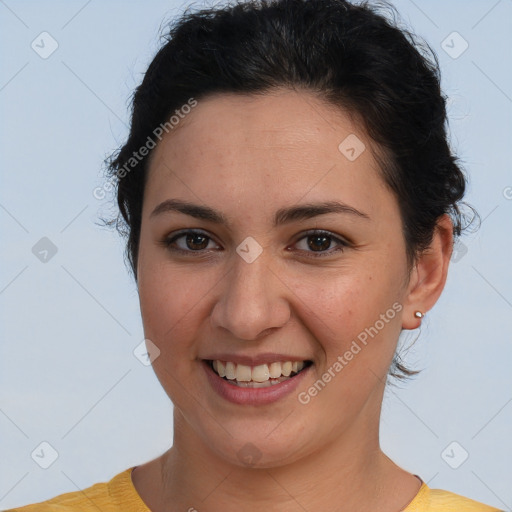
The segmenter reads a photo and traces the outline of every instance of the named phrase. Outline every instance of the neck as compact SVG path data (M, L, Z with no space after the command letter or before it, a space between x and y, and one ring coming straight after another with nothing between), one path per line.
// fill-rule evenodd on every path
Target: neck
M394 512L402 509L416 494L419 488L419 481L412 475L399 468L381 451L378 440L379 414L372 423L365 419L352 425L350 429L332 443L324 446L298 461L287 465L268 468L254 468L244 467L222 458L201 440L175 407L174 418L174 445L157 460L158 490L159 498L147 503L153 512L168 510L171 504L177 510L197 511L202 512L221 510L228 512L243 510L249 512L263 509L272 512L290 512L300 510L338 509L341 503L344 511L370 512L375 510Z

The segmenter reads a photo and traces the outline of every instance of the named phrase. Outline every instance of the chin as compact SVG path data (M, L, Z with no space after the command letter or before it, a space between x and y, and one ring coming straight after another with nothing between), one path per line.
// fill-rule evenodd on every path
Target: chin
M225 423L222 438L206 436L205 442L215 454L219 458L223 459L226 463L248 468L272 468L287 465L307 455L304 447L310 444L311 439L302 439L299 432L288 428L279 429L279 422L270 429L268 420L262 422L261 428L257 428L253 422L250 426L246 420L238 422L235 426L234 422ZM302 433L309 430L301 429Z

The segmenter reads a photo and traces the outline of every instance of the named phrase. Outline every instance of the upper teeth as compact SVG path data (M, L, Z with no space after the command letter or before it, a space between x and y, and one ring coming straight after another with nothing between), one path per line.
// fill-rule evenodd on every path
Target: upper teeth
M234 380L247 382L251 381L260 382L264 382L272 378L278 378L282 375L288 377L293 372L297 373L305 367L305 361L300 361L273 362L268 364L264 364L252 367L227 361L213 360L213 369L218 373L220 377L225 377L230 380Z

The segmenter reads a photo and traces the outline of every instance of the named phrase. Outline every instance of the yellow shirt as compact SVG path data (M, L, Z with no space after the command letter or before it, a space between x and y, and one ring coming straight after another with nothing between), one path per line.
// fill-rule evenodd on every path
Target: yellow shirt
M23 506L3 512L99 512L151 512L138 494L131 480L131 472L135 467L131 467L113 477L109 482L97 483L81 491L65 493L44 502ZM447 491L430 489L424 482L416 496L402 512L500 512L499 510L475 501Z

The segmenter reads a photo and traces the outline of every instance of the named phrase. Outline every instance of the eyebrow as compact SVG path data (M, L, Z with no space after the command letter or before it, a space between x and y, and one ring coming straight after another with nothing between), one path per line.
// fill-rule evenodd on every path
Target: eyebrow
M349 214L363 219L370 220L369 215L354 208L344 203L336 201L318 203L311 203L279 209L274 216L274 227L298 221L305 220L318 216L332 213ZM229 225L228 219L220 212L208 207L181 200L173 199L169 199L156 206L150 215L150 218L169 212L177 212L217 224Z

